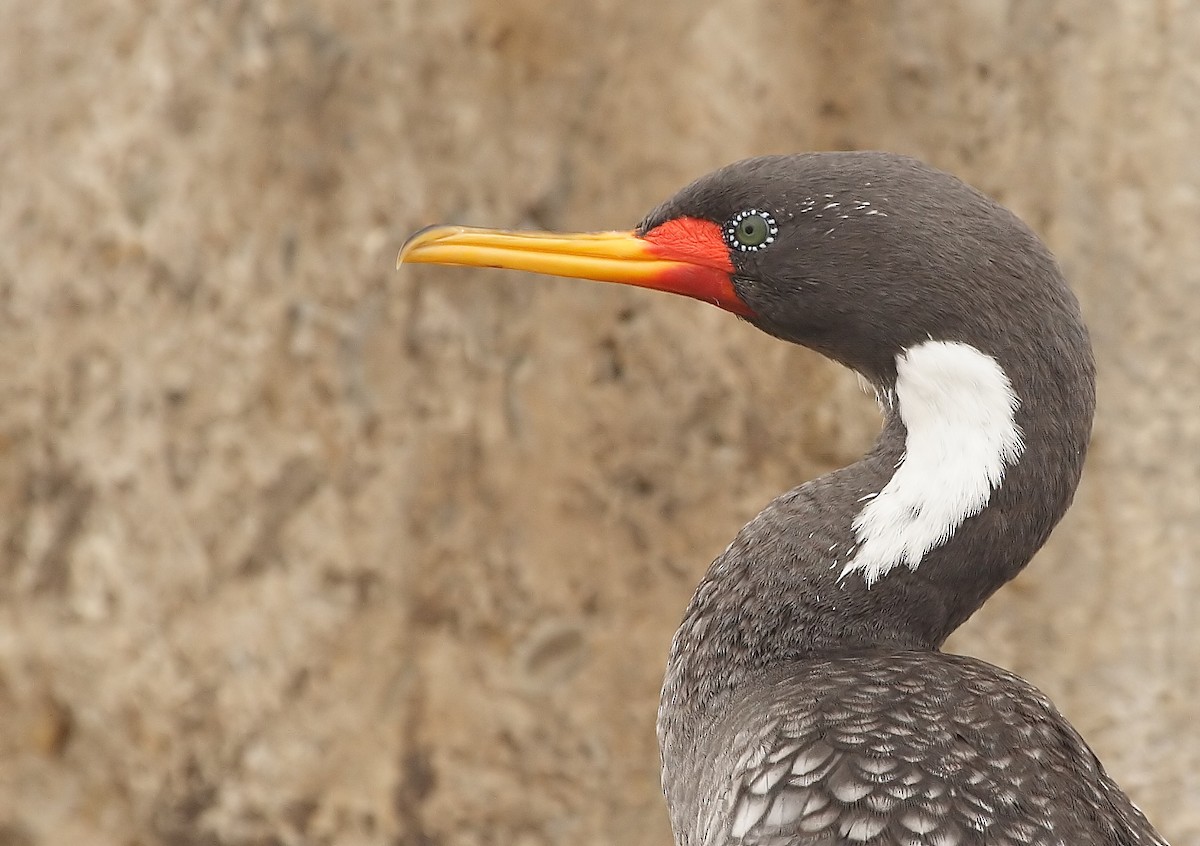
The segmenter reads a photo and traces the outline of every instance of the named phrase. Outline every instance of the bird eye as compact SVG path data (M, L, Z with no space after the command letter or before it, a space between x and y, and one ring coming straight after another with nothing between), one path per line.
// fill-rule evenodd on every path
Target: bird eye
M738 213L724 227L725 239L731 248L741 251L754 251L763 249L773 242L778 232L777 224L773 217L765 212L755 209L750 209Z

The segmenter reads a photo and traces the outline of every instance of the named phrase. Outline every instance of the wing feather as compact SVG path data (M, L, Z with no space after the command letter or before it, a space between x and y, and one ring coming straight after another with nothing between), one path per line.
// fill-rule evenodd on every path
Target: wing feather
M711 736L708 775L703 779L701 820L692 842L715 846L844 846L849 843L879 846L1050 846L1084 842L1098 846L1165 846L1165 842L1106 774L1090 749L1043 695L1018 677L974 659L926 653L850 658L816 662L764 686L731 712Z

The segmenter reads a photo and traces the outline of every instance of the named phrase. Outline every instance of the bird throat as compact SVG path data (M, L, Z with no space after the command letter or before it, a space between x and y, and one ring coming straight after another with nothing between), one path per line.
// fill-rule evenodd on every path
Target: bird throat
M1006 373L994 359L965 343L929 341L911 347L896 358L897 382L889 400L895 403L905 429L905 449L894 474L882 489L864 495L865 504L853 521L855 544L841 572L842 579L858 573L869 587L900 565L916 570L927 553L947 541L966 519L980 512L1003 481L1006 470L1019 459L1024 450L1021 431L1014 418L1020 402Z
M1077 482L1087 430L1052 434L1044 427L1061 412L1070 419L1090 420L1090 392L1075 399L1063 390L1038 390L1034 396L1050 402L1028 404L1021 390L1061 380L1029 379L1030 366L1021 360L1026 381L1014 381L995 358L966 343L930 340L911 346L896 357L896 382L883 393L886 421L876 448L860 462L806 483L772 500L715 561L694 595L672 645L659 717L664 750L693 742L693 734L742 686L770 668L833 654L858 654L900 649L934 649L994 591L1024 566L1064 511ZM1037 427L1024 432L1017 418Z

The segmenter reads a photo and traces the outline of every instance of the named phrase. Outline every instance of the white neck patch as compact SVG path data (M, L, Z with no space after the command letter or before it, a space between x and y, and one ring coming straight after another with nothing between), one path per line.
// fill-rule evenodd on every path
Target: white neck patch
M1007 470L1024 451L1021 431L1013 419L1020 402L1005 372L994 359L965 343L930 341L912 347L897 356L896 400L907 431L904 456L888 484L869 501L852 523L857 544L840 577L859 571L869 587L901 563L916 570L926 553L948 540L965 519L982 511Z

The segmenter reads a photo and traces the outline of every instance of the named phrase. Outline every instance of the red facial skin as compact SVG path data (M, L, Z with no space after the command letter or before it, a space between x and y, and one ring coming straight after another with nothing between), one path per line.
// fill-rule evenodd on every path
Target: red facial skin
M671 219L647 232L641 237L651 245L653 254L664 259L687 263L676 266L665 272L661 282L662 289L712 303L725 310L744 317L752 316L753 312L738 296L732 284L733 267L728 248L719 225L711 221L687 217Z

